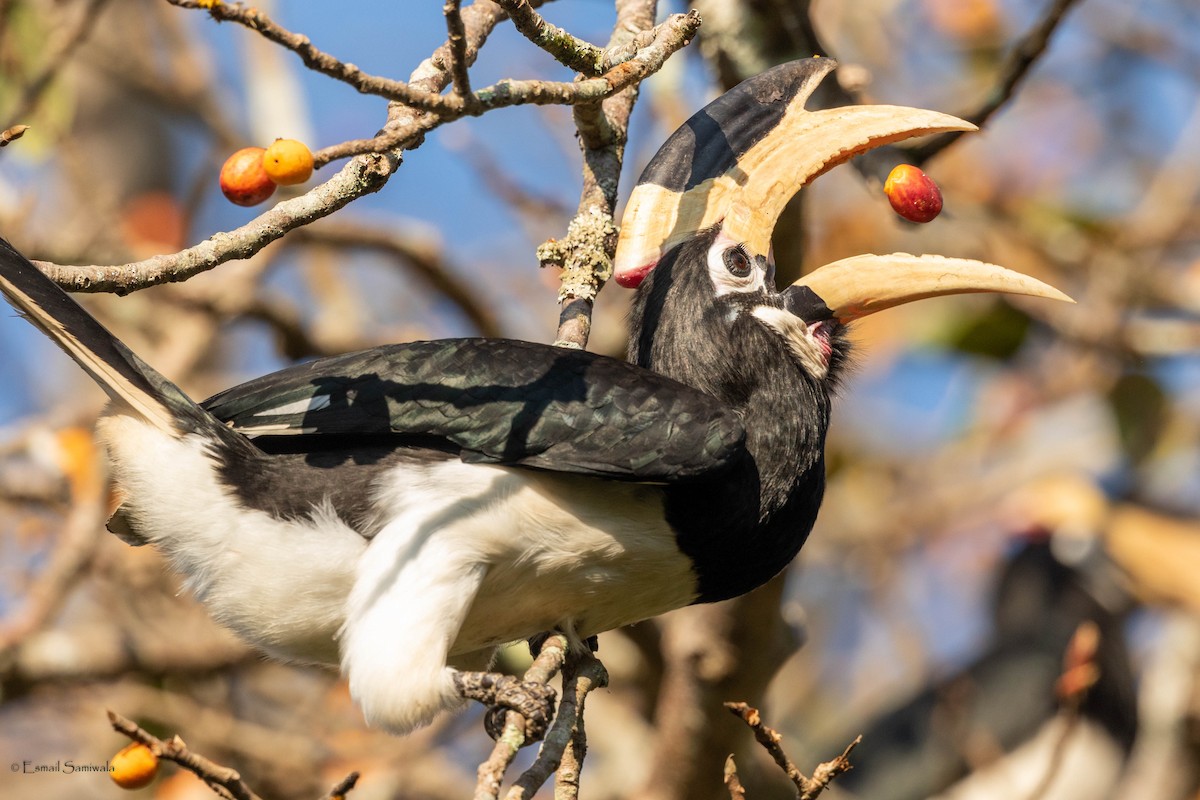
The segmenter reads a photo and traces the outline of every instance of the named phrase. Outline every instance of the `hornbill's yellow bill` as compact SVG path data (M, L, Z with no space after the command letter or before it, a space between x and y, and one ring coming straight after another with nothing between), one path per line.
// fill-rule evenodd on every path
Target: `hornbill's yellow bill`
M875 147L913 137L950 131L975 130L975 125L947 114L914 108L869 105L809 111L803 107L819 82L837 66L831 58L817 58L786 63L741 83L689 119L665 144L646 167L628 202L614 263L614 277L621 286L636 287L666 252L698 231L719 224L724 239L742 243L752 260L769 258L772 232L786 204L803 186L829 169ZM926 297L973 292L1004 292L1071 301L1065 294L1037 280L1001 267L973 260L894 254L857 256L822 267L795 282L813 291L835 317L844 322L890 307Z

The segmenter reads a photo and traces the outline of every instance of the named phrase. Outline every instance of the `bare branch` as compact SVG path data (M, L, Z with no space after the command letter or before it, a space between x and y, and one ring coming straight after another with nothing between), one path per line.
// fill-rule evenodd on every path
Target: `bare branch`
M468 106L472 100L467 66L466 43L466 34L461 12L461 0L446 0L443 8L448 34L447 42L450 56L447 71L451 74L455 95Z
M741 783L737 772L733 754L727 757L724 767L724 782L729 792L731 800L745 800L746 796L745 790Z
M684 14L676 14L651 30L640 40L645 44L631 53L622 47L620 60L600 76L573 82L556 82L536 80L503 80L474 94L479 108L469 113L482 113L493 108L529 104L556 104L573 105L597 103L639 83L660 69L669 57L690 42L702 20L695 11Z
M860 734L849 744L840 755L829 761L823 762L815 767L809 790L801 793L799 800L815 800L829 785L836 777L852 769L849 757L854 748L863 741Z
M284 29L257 9L238 3L205 4L195 0L166 0L171 4L184 8L206 8L216 20L238 22L299 55L307 67L347 83L362 93L377 95L408 106L437 114L444 122L466 115L477 115L494 108L528 104L573 104L599 101L644 78L658 69L669 55L687 42L670 45L665 43L674 38L678 21L670 20L661 27L668 33L657 48L649 44L630 58L637 65L626 69L610 69L602 75L577 83L506 79L470 95L466 74L468 62L465 29L457 0L448 0L446 7L447 25L451 31L447 50L439 60L456 85L456 94L449 96L417 88L411 84L366 74L352 64L347 64L313 46L307 37ZM329 160L322 152L317 160L318 167ZM526 2L529 13L534 13Z
M356 786L360 776L360 772L354 771L345 778L332 787L329 792L320 799L322 800L344 800L346 794Z
M609 67L605 63L605 50L589 43L548 22L538 14L527 0L495 0L507 12L515 27L534 44L547 52L566 67L588 76L599 76Z
M525 721L517 712L510 711L506 714L503 733L497 740L488 759L481 764L477 771L477 785L473 796L474 800L496 800L499 796L503 776L515 758L518 751L524 744ZM533 663L523 676L524 681L547 683L562 666L565 660L568 646L566 638L563 634L554 634L546 639ZM557 716L551 730L559 725Z
M540 787L556 772L555 797L567 800L577 797L583 760L586 753L586 736L584 728L584 703L589 692L608 685L608 675L602 663L589 653L567 652L562 670L563 678L563 697L553 725L547 734L536 761L514 784L506 796L506 800L523 800L534 796Z
M1012 99L1018 87L1045 51L1053 34L1062 21L1065 15L1078 0L1054 0L1053 4L1047 9L1039 23L1015 43L1000 71L998 80L990 95L979 108L963 117L982 128L995 113ZM915 148L909 154L913 163L921 165L954 142L962 135L962 130L936 136L923 146Z
M17 124L8 128L0 133L0 147L4 147L19 139L29 130L31 126L24 124Z
M455 105L436 91L423 90L397 80L367 74L353 64L347 64L314 46L306 36L285 29L256 8L237 3L208 3L195 0L166 0L171 4L181 8L206 10L215 20L235 22L259 33L265 38L297 54L307 68L348 84L361 93L375 95L417 108L432 111L447 111Z
M787 776L799 789L803 790L808 779L798 769L783 750L780 733L765 725L758 710L743 702L727 702L723 705L736 716L740 717L751 729L756 739L766 750L779 767L785 772Z
M562 241L551 240L538 249L538 257L543 266L552 265L563 267L559 297L561 308L556 344L583 349L589 336L594 297L610 276L617 237L614 215L629 118L638 95L638 80L660 67L667 57L690 42L702 22L697 11L674 15L656 28L652 26L656 4L651 0L624 0L617 4L618 18L609 50L624 58L632 41L644 43L630 59L621 62L606 75L629 69L645 74L624 84L633 88L599 103L575 106L575 121L584 153L583 182L576 218L569 224L567 235Z
M799 800L815 800L837 776L852 768L849 759L850 752L861 742L861 735L848 745L842 754L817 766L811 778L804 776L783 750L779 733L763 723L759 711L743 702L725 702L725 707L745 722L751 729L756 739L767 751L797 788Z
M388 121L381 132L371 139L357 140L328 148L313 154L315 160L319 165L335 158L372 153L392 152L401 147L414 148L420 144L425 133L437 126L437 117L423 112L417 113L404 104L393 102L389 108ZM461 16L466 37L464 57L467 67L474 63L479 51L494 29L506 17L501 8L489 0L479 0L461 12ZM410 75L410 85L426 91L441 92L453 79L446 66L449 62L451 45L447 40Z
M220 796L234 800L262 800L243 780L237 771L218 764L198 754L191 752L179 736L175 736L169 741L164 741L152 735L127 718L109 710L108 717L113 728L133 740L144 744L158 757L178 764L199 777Z

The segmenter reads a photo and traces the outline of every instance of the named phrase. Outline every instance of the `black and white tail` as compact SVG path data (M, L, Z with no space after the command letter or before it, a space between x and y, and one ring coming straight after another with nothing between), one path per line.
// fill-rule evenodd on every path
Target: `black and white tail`
M0 239L0 293L26 318L49 337L88 373L114 401L128 407L129 411L166 432L176 435L207 415L176 386L138 357L5 240Z

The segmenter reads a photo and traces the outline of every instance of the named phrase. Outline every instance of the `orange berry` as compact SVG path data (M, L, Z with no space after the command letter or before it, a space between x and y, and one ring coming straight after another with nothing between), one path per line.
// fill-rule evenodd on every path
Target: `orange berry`
M226 160L220 172L220 187L226 198L237 205L246 206L256 205L264 201L274 193L276 186L264 169L263 158L264 149L260 147L246 147L237 151Z
M313 155L307 146L299 141L291 139L276 139L266 150L263 156L263 166L271 180L280 185L293 185L303 183L311 177L314 167Z
M157 774L158 760L150 748L141 743L135 742L122 749L112 758L110 776L117 785L126 789L136 789L144 787L150 783Z
M926 223L937 217L943 208L942 196L937 184L918 168L912 165L900 164L893 169L885 182L884 191L894 211L903 218L913 222Z

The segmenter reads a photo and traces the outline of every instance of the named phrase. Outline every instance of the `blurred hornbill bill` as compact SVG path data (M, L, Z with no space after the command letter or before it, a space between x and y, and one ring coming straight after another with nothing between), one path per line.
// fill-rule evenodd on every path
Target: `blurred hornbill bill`
M784 204L808 179L870 147L916 135L973 127L951 116L879 105L806 112L804 101L835 63L822 59L787 63L743 83L699 112L669 139L647 168L628 205L615 266L619 283L644 279L632 309L629 363L575 350L510 340L456 339L386 346L298 365L230 389L198 405L127 349L9 245L0 248L0 287L11 303L78 362L113 399L98 427L123 504L109 526L134 543L153 543L168 555L215 618L270 654L299 662L339 663L369 722L394 731L409 731L468 698L523 712L536 736L552 711L552 690L484 672L497 646L551 630L563 630L577 647L595 634L691 604L745 594L783 569L804 544L824 491L823 444L830 411L830 390L847 355L846 322L913 298L995 290L1064 298L1036 280L981 262L901 255L852 259L824 267L779 292L774 285L769 236Z

